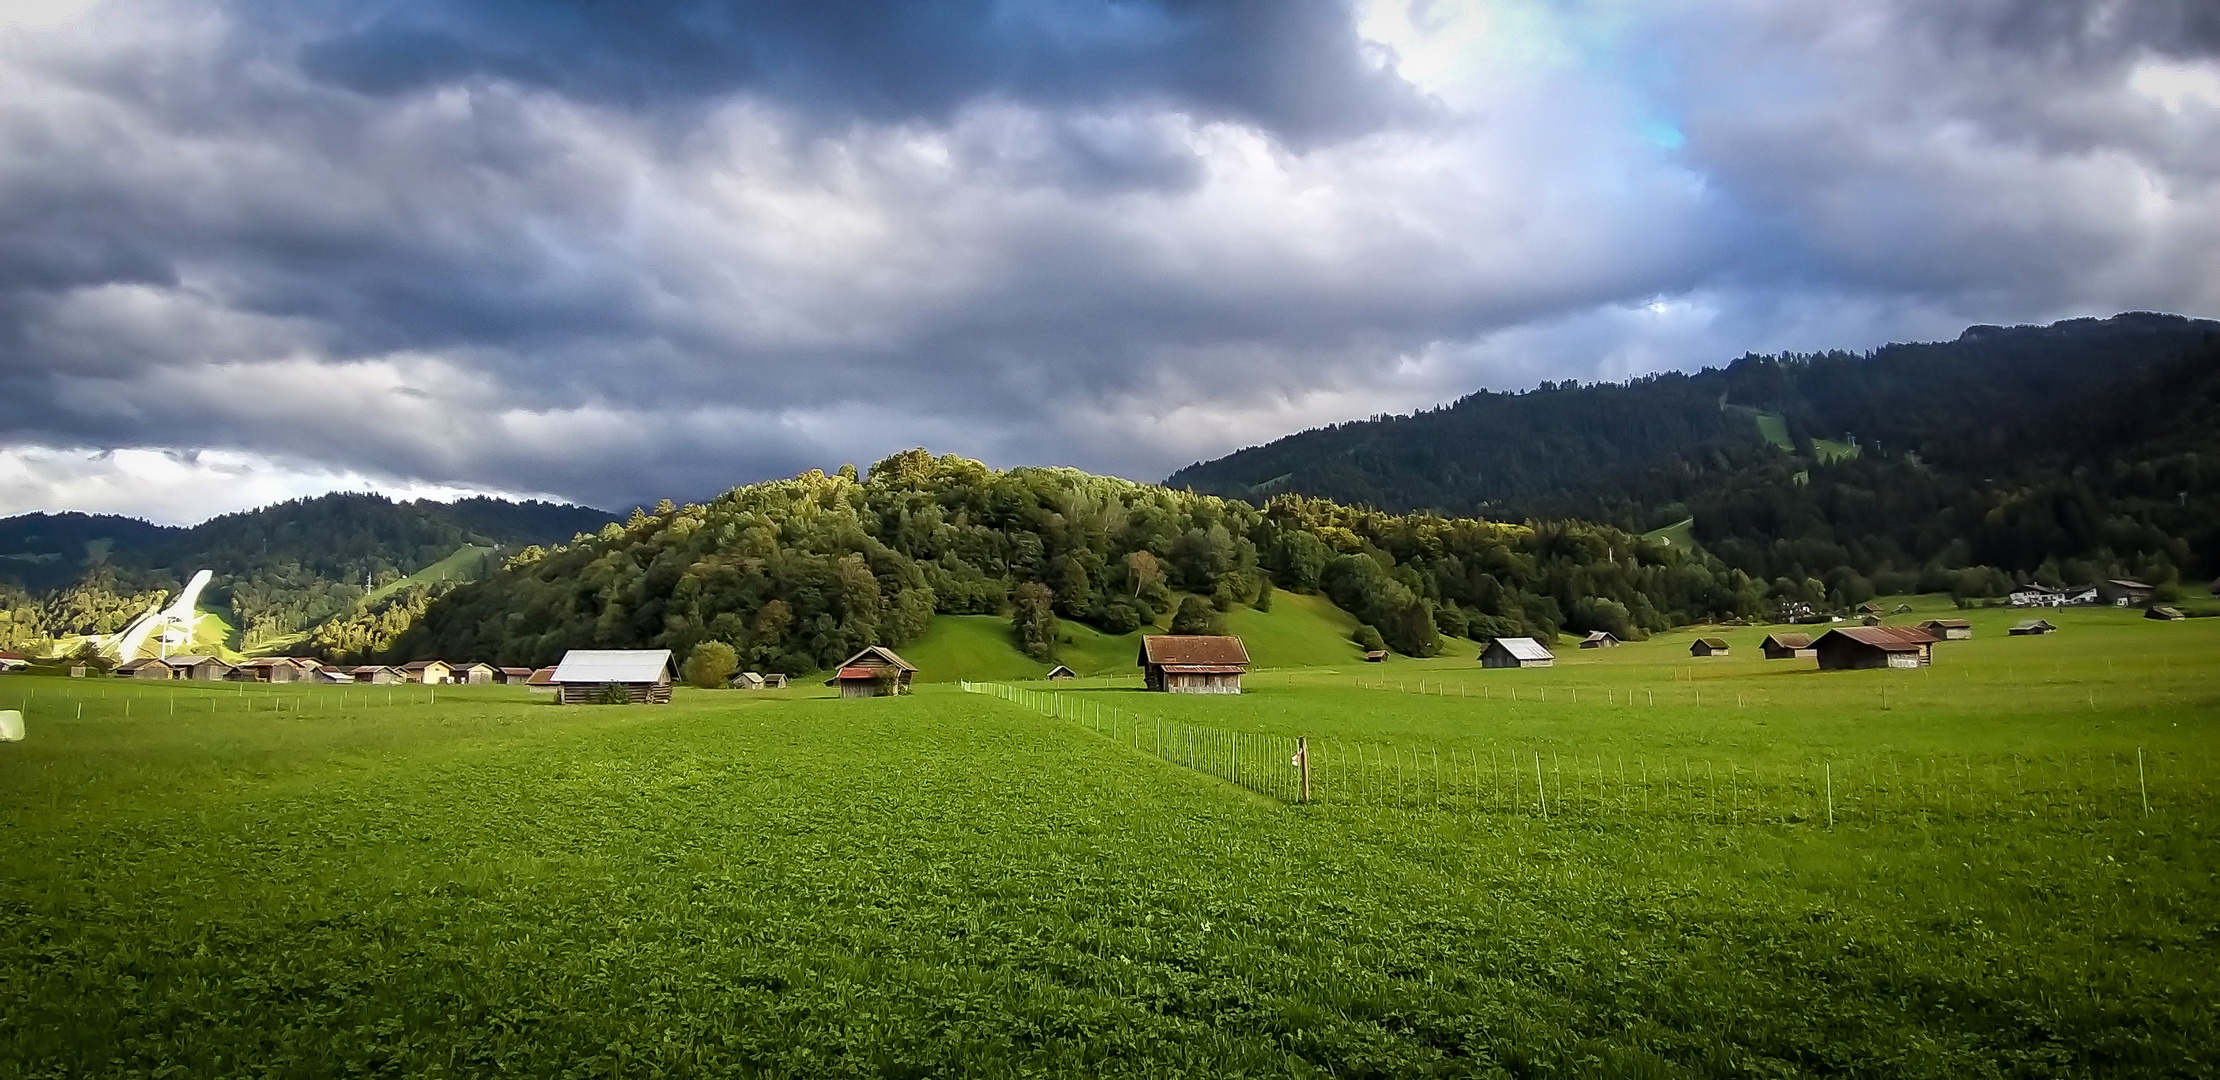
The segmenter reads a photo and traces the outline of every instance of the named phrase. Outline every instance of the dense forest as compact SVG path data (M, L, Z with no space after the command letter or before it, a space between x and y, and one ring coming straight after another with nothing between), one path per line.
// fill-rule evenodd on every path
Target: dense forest
M705 641L723 642L751 669L796 673L825 668L867 644L899 646L921 635L934 613L1010 613L1019 638L1045 658L1053 653L1058 618L1124 634L1174 611L1182 594L1218 610L1268 602L1273 588L1324 593L1405 654L1433 655L1445 634L1475 636L1605 629L1630 637L1695 619L1755 616L1768 604L1764 585L1707 557L1606 526L1555 524L1533 527L1427 515L1393 515L1294 496L1251 504L1057 468L991 469L976 461L913 450L882 460L860 478L853 468L738 488L704 505L663 505L568 545L527 549L491 578L460 585L432 604L389 650L393 658L434 655L538 666L575 647L670 647L683 655Z
M335 493L217 517L191 528L165 527L130 518L72 513L23 515L0 520L0 647L59 635L114 633L147 608L157 593L177 590L186 576L203 567L216 572L204 604L229 608L236 627L249 637L291 633L355 611L370 590L395 582L470 545L514 548L563 538L597 528L611 517L603 511L558 504L475 498L446 503L428 501L398 502L373 494Z
M2018 328L1974 327L1952 343L1889 346L1870 355L1747 356L1722 369L1660 375L1614 385L1547 384L1527 394L1479 394L1437 411L1322 428L1181 471L1167 483L1257 501L1288 490L1399 510L1434 509L1512 520L1586 519L1641 532L1688 521L1694 539L1727 565L1765 582L1821 580L1825 597L1916 590L1992 596L2017 579L2076 584L2126 574L2168 585L2220 572L2220 323L2150 314Z

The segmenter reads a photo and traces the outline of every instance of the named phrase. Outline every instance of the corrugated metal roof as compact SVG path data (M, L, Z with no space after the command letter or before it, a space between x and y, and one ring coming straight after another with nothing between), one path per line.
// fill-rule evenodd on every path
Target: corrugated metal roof
M1230 635L1147 635L1142 638L1140 663L1144 665L1246 665L1251 662L1241 638Z
M1922 645L1932 644L1934 639L1924 632L1912 628L1890 627L1840 627L1832 630L1821 638L1838 635L1863 644L1891 652L1917 652Z
M868 658L876 657L885 663L904 671L917 672L916 668L891 650L880 646L868 646L841 664L842 668L854 666Z
M556 667L550 682L560 684L654 683L669 670L671 651L667 649L655 650L570 650Z
M1513 657L1520 660L1554 660L1553 654L1532 637L1502 637L1494 639L1494 644L1501 647Z

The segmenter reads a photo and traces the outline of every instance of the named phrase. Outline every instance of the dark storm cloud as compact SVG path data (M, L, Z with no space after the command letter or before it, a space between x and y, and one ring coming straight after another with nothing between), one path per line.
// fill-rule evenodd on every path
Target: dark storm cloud
M1545 378L1615 377L1775 348L1853 347L1995 323L2146 307L2214 315L2220 279L2207 254L2220 239L2220 92L2206 7L2190 5L1675 6L1632 22L1572 4L1044 3L783 4L109 4L75 28L0 34L0 467L9 446L211 448L313 478L342 473L629 503L879 455L907 445L1150 476L1288 430ZM40 458L63 492L81 464Z
M1334 0L1050 0L791 0L649 4L508 0L471 4L410 0L362 9L356 4L319 9L322 24L297 27L305 70L367 92L396 93L477 76L550 87L570 96L633 106L749 92L805 108L878 120L940 119L980 97L1001 96L1044 104L1092 106L1135 99L1251 122L1298 140L1367 130L1418 105L1409 88L1363 55L1345 4ZM286 3L269 9L279 20L297 20L297 7Z

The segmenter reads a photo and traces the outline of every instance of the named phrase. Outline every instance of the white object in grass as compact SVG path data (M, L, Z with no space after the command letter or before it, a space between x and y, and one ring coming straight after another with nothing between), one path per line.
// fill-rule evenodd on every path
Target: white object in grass
M25 737L23 717L19 711L0 711L0 742L21 742Z

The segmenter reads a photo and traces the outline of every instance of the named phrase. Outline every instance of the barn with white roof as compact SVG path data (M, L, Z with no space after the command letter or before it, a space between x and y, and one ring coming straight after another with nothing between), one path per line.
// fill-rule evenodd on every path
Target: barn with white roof
M548 682L556 688L559 703L569 704L634 703L664 704L670 702L673 677L670 649L652 650L571 650L564 655Z

